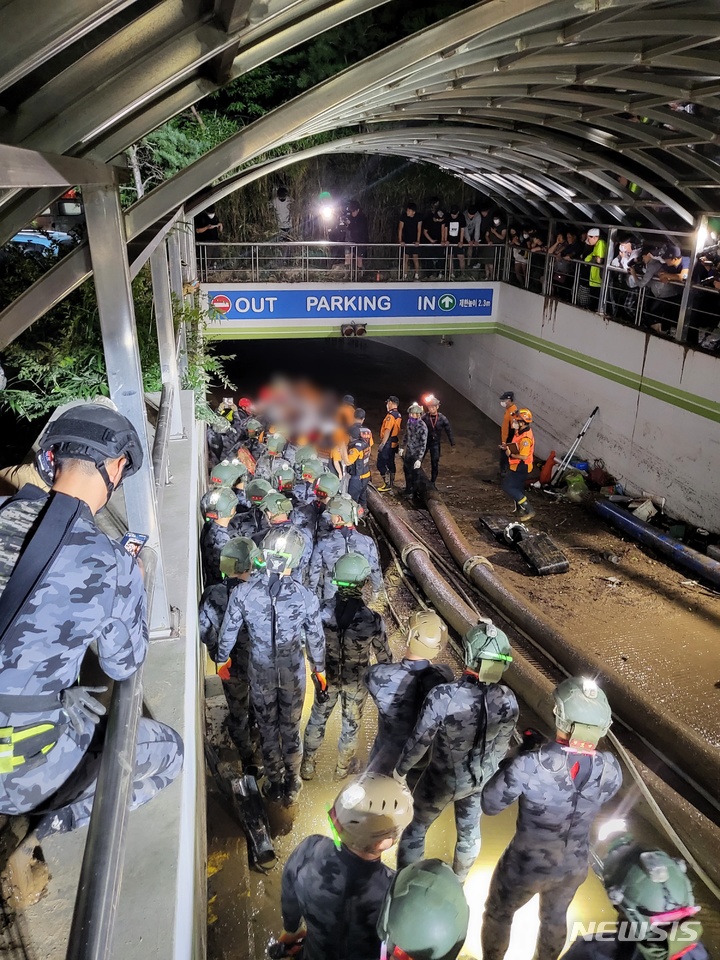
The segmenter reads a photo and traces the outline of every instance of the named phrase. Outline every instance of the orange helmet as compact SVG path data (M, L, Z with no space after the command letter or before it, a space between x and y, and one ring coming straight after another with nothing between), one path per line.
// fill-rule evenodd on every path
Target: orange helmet
M527 424L531 424L533 421L533 414L529 409L525 408L521 408L513 414L513 418L523 421Z

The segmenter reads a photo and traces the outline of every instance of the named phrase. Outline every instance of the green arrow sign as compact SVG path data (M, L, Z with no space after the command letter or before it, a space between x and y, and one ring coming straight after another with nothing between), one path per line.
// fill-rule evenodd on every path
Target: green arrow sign
M451 311L456 305L456 299L453 295L446 293L439 298L438 303L440 309L446 312Z

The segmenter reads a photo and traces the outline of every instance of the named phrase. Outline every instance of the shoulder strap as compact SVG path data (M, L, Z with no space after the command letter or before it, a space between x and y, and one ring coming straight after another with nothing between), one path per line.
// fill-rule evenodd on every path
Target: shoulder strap
M51 493L39 516L35 531L19 557L0 599L0 641L4 638L6 632L38 585L46 571L51 567L61 547L66 540L83 506L83 501L60 493ZM25 499L40 499L32 494ZM21 493L27 492L25 487Z

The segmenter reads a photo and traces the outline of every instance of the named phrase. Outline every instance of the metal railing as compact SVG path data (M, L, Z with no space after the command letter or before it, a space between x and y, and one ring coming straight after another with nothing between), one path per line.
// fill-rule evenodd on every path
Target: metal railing
M125 843L132 790L138 725L142 706L142 665L131 677L114 683L102 756L83 859L66 955L67 960L107 960L110 953L125 858ZM153 472L156 490L162 489L167 474L168 446L173 398L173 387L166 383L162 390L152 454ZM156 576L157 556L146 548L143 552L144 581L147 598L148 619L153 600Z
M520 286L533 292L589 310L616 322L641 327L653 334L670 335L680 341L703 345L704 333L720 324L720 289L692 282L693 262L686 281L672 284L678 292L667 296L656 296L650 287L637 287L628 271L611 263L616 257L618 239L631 231L612 226L600 227L607 236L607 249L603 264L595 266L581 259L569 259L547 253L547 245L532 251L515 242L454 246L450 244L403 246L396 244L354 244L320 241L255 243L196 244L199 278L204 282L292 283L333 282L396 282L406 280L451 282L472 281L489 282L495 280ZM632 232L642 240L660 242L669 236L660 230L636 230ZM695 235L684 233L671 235L687 256ZM554 224L549 225L550 239L554 241Z

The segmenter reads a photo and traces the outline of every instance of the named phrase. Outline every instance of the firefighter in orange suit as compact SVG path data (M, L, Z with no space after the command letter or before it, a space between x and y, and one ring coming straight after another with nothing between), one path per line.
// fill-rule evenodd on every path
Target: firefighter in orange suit
M511 418L511 427L514 432L512 440L500 446L507 458L508 469L502 477L502 489L515 503L514 511L522 522L532 519L535 515L528 501L525 491L525 482L533 468L534 447L535 443L532 427L533 416L529 409L521 408Z

